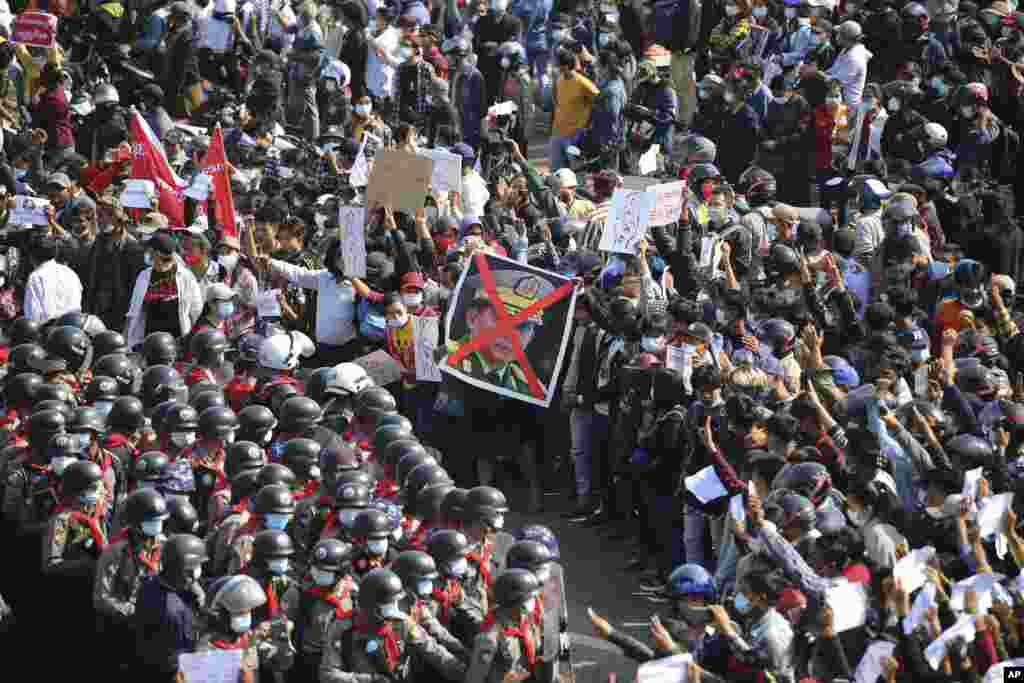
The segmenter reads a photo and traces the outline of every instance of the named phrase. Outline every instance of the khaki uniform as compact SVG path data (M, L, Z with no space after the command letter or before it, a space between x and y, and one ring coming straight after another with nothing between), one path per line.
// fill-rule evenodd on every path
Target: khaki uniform
M303 592L300 603L300 619L302 623L300 649L303 654L319 655L323 652L324 644L333 625L337 622L342 624L339 628L350 628L355 608L355 600L358 588L351 576L346 576L329 589L310 588Z
M434 599L416 599L409 612L411 619L426 630L429 635L450 652L464 661L468 660L470 653L464 645L454 636L447 629L437 618L436 613L439 604Z
M501 683L509 673L518 673L531 672L541 653L541 635L530 616L520 613L497 616L476 638L468 672L465 681L469 683Z
M514 360L506 364L498 365L490 365L479 351L474 351L467 355L459 364L459 370L471 377L483 380L489 384L529 396L532 395L527 378L518 361ZM466 338L459 343L464 343L470 340Z
M102 552L106 542L106 538L97 519L95 531L83 517L82 513L66 510L52 516L48 524L43 538L42 565L44 572L58 571L65 565L81 562L93 563Z
M9 523L18 525L23 532L27 529L46 524L58 503L55 491L55 483L48 468L44 468L25 463L13 462L8 469L3 500L3 517Z
M352 627L341 621L335 621L330 630L325 645L320 667L320 683L368 683L374 674L388 676L395 682L412 681L412 662L414 658L447 680L462 682L466 672L465 665L434 639L409 616L394 620L388 620L384 628L391 633L384 633L381 627ZM392 647L396 648L395 656L387 654Z
M93 592L93 603L97 612L116 621L130 620L134 615L137 596L143 578L156 575L159 571L160 549L165 539L160 535L149 548L134 546L130 540L126 539L108 546L101 555L97 563Z
M468 555L469 569L462 581L467 599L470 605L478 609L481 616L490 613L490 587L498 571L493 552L493 540L486 540L470 548Z

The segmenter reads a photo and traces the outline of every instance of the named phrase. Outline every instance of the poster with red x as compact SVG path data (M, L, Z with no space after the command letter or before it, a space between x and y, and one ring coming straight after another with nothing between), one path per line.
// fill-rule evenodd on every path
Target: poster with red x
M544 407L549 406L554 394L570 331L576 295L575 283L570 278L498 256L477 252L464 270L453 294L446 321L448 354L439 364L440 370L467 383L491 392Z

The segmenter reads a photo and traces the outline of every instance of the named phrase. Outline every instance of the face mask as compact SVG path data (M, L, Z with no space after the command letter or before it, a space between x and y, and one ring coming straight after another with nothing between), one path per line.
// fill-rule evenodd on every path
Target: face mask
M188 432L184 433L171 433L171 443L178 448L184 448L193 445L196 439L196 434L192 432Z
M348 528L352 527L359 512L359 510L343 510L338 513L338 519L342 525Z
M420 579L416 585L416 593L421 597L426 597L432 594L433 588L433 581L429 579Z
M611 34L603 33L598 35L598 46L604 47L608 45L611 41L613 36Z
M97 401L93 405L93 407L105 420L111 411L113 403L110 401Z
M401 297L403 304L408 307L417 308L421 306L423 302L423 293L414 293L412 294L402 294Z
M96 490L92 490L84 493L80 497L80 502L86 505L94 505L99 502L101 495L100 491Z
M965 106L960 109L962 117L966 119L973 119L975 115L975 108L972 106Z
M551 570L549 565L543 565L537 569L534 573L539 583L543 585L547 582L551 575Z
M901 103L899 99L895 98L890 98L888 105L889 110L895 112L900 110Z
M641 340L641 350L647 353L656 353L660 351L663 345L663 337L643 337Z
M489 521L489 525L491 529L498 530L503 529L504 525L504 515L498 515Z
M144 263L146 267L152 266L153 258L151 253L147 251L144 255Z
M796 17L796 8L784 8L784 15L787 19L791 19Z
M500 62L503 69L507 69L511 66L511 62L509 58L505 57L503 57Z
M523 605L523 609L527 614L531 613L535 610L537 602L535 597L530 597Z
M215 307L215 312L218 318L222 320L225 320L231 317L234 313L234 304L231 302L218 302Z
M376 556L382 556L386 554L388 547L388 541L385 539L375 539L367 542L366 547L369 554Z
M393 329L397 329L403 327L408 321L408 315L403 315L402 317L393 319L387 319L387 326Z
M250 630L252 622L252 617L251 613L244 613L246 614L232 615L230 619L230 626L232 631L239 634L248 632Z
M278 530L284 530L287 526L290 519L290 514L274 513L269 514L265 515L265 526L267 529Z
M913 223L908 221L897 224L895 227L895 234L898 236L903 237L911 234L913 230Z
M15 173L16 179L21 180L28 176L29 170L28 168L16 168Z
M289 568L289 562L288 558L275 558L267 561L267 566L270 573L277 575L283 575L287 573Z
M767 16L768 12L767 7L760 6L753 8L753 16L761 18Z
M61 476L66 467L77 460L77 458L61 456L51 458L51 466L53 471L58 477Z
M158 519L154 520L144 520L141 525L142 534L148 537L155 537L161 534L163 527L163 519Z
M398 619L402 617L397 601L382 605L379 609L380 616L385 619Z
M716 226L721 226L726 222L728 215L726 207L715 206L708 209L709 215L709 221Z
M239 255L235 252L230 254L223 254L218 257L219 262L229 272L234 270L239 260Z
M464 558L460 558L449 564L448 573L450 576L458 578L464 576L468 570L468 560Z
M864 508L859 510L855 510L851 509L847 510L847 515L853 525L859 528L863 527L870 519L872 514L869 508Z
M690 626L702 628L708 625L712 619L709 609L705 606L696 606L684 604L677 609L682 620Z
M311 577L316 585L324 587L333 585L335 582L335 576L334 572L329 571L314 567L311 570Z
M371 111L371 104L359 104L354 107L355 112L362 115L369 115Z
M744 593L737 593L734 599L734 606L739 614L745 614L749 613L753 606Z

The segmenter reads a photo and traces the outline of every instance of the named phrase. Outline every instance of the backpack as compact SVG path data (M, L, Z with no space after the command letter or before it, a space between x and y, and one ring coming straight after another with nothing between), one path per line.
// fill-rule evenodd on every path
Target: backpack
M358 332L363 338L374 341L384 342L386 334L386 321L382 304L373 303L365 299L360 299L357 309Z

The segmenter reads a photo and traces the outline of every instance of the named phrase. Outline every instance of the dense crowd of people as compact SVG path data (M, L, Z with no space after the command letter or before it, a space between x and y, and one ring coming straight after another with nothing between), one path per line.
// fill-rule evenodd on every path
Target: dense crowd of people
M455 1L113 0L107 3L33 2L0 14L0 327L4 330L0 468L5 580L0 586L0 643L40 669L186 683L201 653L240 651L240 682L546 681L573 672L561 604L561 559L574 556L545 525L504 530L509 476L525 480L525 513L545 514L544 489L564 487L574 505L564 516L629 547L639 592L666 610L651 621L649 645L590 611L594 630L641 664L679 655L686 681L817 682L989 681L1024 658L1024 538L1015 494L1024 480L1024 344L1016 289L1024 255L1019 131L1024 120L1024 17L1014 2L851 0ZM413 319L446 319L466 270L485 253L573 278L576 290L551 406L512 395L531 391L514 355L483 351L467 362L483 382L424 380ZM365 200L375 158L388 151L444 150L462 162L457 192L431 188L421 208L405 211ZM624 189L684 181L681 206L666 225L647 225L634 253L607 252L605 238L621 228ZM473 298L474 335L543 297L501 283L496 298ZM365 274L352 272L339 210L365 207ZM18 42L19 20L36 11L59 17L53 40ZM401 370L396 381L378 387L361 361L382 349ZM211 190L211 155L223 150L228 186ZM507 346L525 347L539 321L523 319ZM441 365L458 340L442 338L433 360Z

